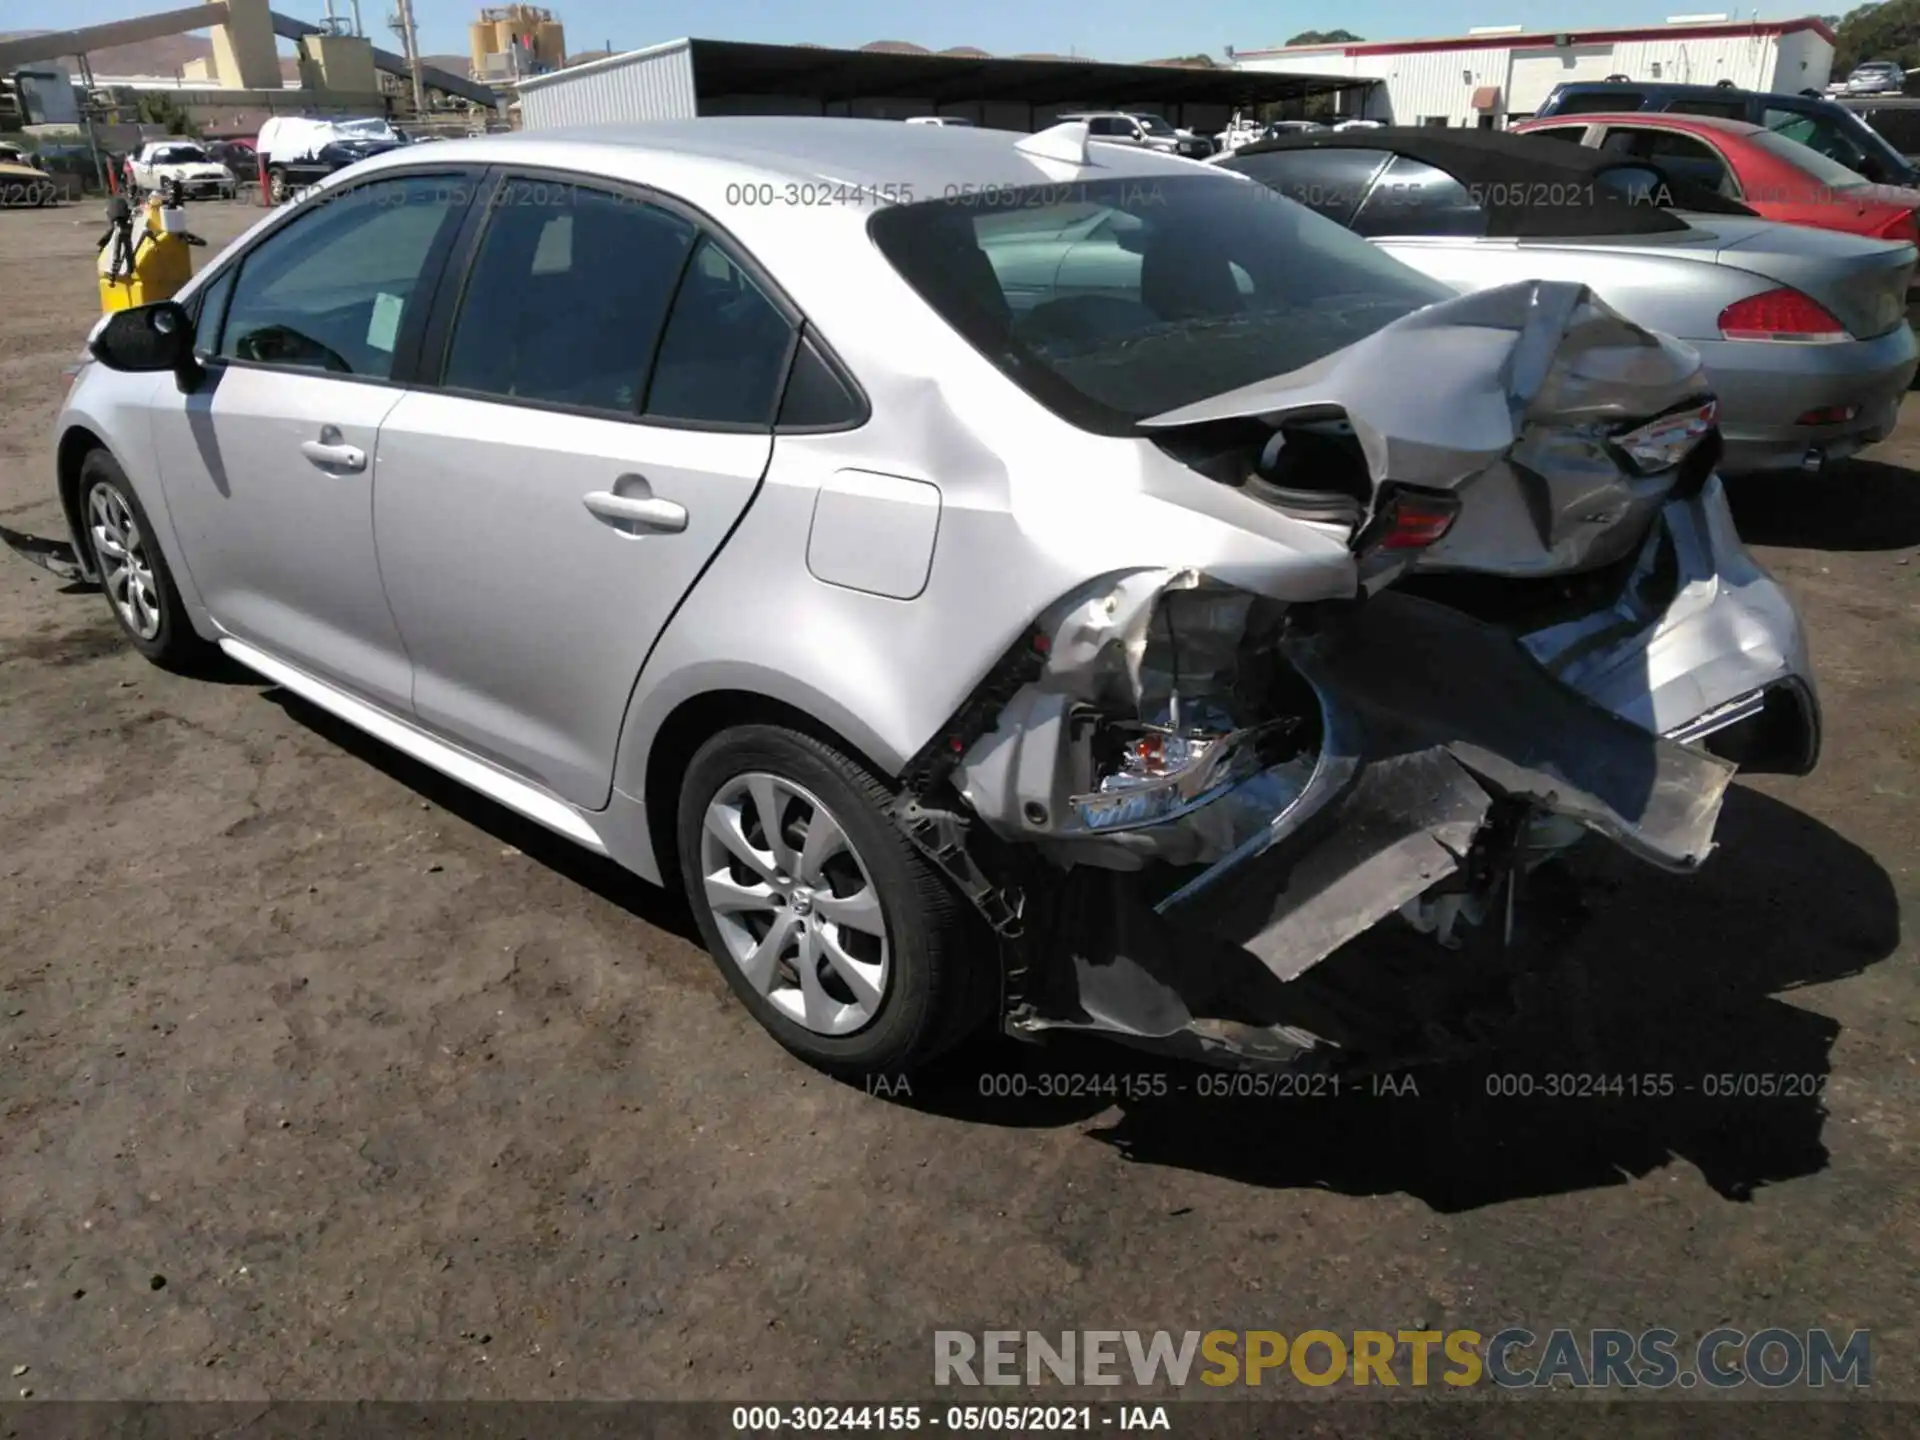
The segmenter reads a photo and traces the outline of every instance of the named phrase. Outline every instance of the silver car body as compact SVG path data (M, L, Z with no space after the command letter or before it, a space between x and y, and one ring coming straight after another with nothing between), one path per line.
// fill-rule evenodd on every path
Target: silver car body
M1890 435L1920 357L1912 329L1905 322L1905 299L1917 258L1912 245L1736 216L1689 215L1690 232L1629 242L1379 237L1375 243L1414 267L1462 290L1475 290L1525 277L1586 282L1628 318L1679 337L1699 351L1719 397L1726 451L1721 470L1728 475L1807 468L1810 454L1822 464L1843 458ZM1716 320L1731 303L1784 285L1803 291L1847 324L1855 339L1815 344L1725 339ZM1832 406L1858 406L1854 419L1840 424L1796 425L1798 415Z
M1800 625L1786 597L1740 546L1718 481L1703 471L1632 475L1610 456L1609 426L1699 401L1698 356L1616 318L1579 286L1514 285L1429 306L1306 368L1168 411L1126 434L1093 433L1041 404L942 318L869 237L872 204L741 206L741 187L831 183L877 196L909 176L921 201L1108 180L1250 184L1150 150L960 128L784 119L699 121L464 140L379 157L329 179L320 196L266 217L196 278L186 302L301 209L372 176L469 164L647 189L711 218L772 277L866 392L867 421L823 433L713 432L538 410L436 391L234 363L211 390L186 395L172 377L83 366L58 419L59 479L77 550L91 567L76 468L91 446L108 448L141 498L194 629L247 668L648 880L662 879L683 740L775 705L809 718L893 785L941 756L974 824L1065 875L1115 881L1155 857L1195 867L1193 881L1152 904L1164 919L1230 932L1245 967L1286 981L1393 911L1445 930L1424 892L1460 866L1498 791L1537 804L1544 846L1595 830L1662 866L1699 864L1732 766L1695 742L1783 705L1794 728L1787 770L1813 765L1819 713ZM1204 607L1195 635L1227 637L1250 605L1308 607L1373 598L1284 651L1317 690L1322 739L1283 765L1227 770L1254 750L1226 736L1221 765L1146 822L1088 788L1088 753L1069 720L1088 706L1143 703L1154 618L1182 594ZM1210 477L1182 444L1234 425L1323 421L1344 414L1337 443L1365 463L1376 521L1393 482L1461 498L1459 527L1419 561L1366 550L1354 524L1306 516ZM1287 1028L1216 1021L1150 956L1122 994L1027 1006L1012 1018L1026 1029L1092 1028L1250 1062L1298 1052ZM1453 610L1385 588L1417 574L1597 575L1616 577L1588 612L1521 628L1520 645ZM1306 820L1415 783L1393 835L1304 896L1286 883ZM678 523L635 532L594 500L640 472ZM1425 707L1419 696L1509 682L1534 701L1501 716ZM1422 748L1387 758L1371 749L1362 714L1400 714ZM905 792L896 816L921 842L930 814ZM1063 298L1075 282L1058 267L1023 304ZM1006 898L967 890L995 924ZM1127 253L1108 244L1087 274Z
M1586 283L1630 320L1682 339L1700 353L1719 399L1726 475L1821 469L1889 436L1920 359L1920 345L1906 319L1907 294L1915 275L1916 248L1903 240L1883 240L1735 215L1687 214L1688 230L1649 235L1554 238L1375 234L1371 240L1396 258L1465 293L1531 278ZM1813 343L1727 339L1717 321L1729 304L1787 286L1814 299L1848 327L1846 339ZM1852 418L1809 425L1796 424L1801 415L1851 406Z

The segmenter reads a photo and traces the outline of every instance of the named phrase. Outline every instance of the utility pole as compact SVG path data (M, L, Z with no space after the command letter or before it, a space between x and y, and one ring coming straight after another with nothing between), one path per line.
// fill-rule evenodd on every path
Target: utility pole
M409 64L416 121L425 120L427 113L424 84L411 0L398 0L398 7L402 23L404 40Z

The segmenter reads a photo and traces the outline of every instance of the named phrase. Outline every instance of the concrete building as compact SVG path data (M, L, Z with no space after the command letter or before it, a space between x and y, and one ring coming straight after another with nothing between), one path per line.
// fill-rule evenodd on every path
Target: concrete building
M1714 15L1677 17L1664 25L1552 32L1517 25L1480 28L1458 37L1231 50L1235 65L1250 71L1341 76L1375 85L1371 92L1355 92L1344 113L1406 125L1435 124L1492 128L1530 116L1559 83L1624 77L1632 80L1711 85L1726 81L1741 89L1790 92L1827 85L1836 37L1826 23L1814 17L1780 21L1741 21Z
M881 41L857 51L806 45L775 45L701 39L681 39L519 81L518 113L522 128L533 130L565 125L736 114L816 115L892 119L935 114L960 116L980 126L1030 132L1065 111L1112 108L1151 111L1176 125L1216 131L1228 122L1236 108L1295 103L1367 83L1288 70L1284 73L1159 63L1113 64L1060 56L995 57L969 48L936 54L899 41Z

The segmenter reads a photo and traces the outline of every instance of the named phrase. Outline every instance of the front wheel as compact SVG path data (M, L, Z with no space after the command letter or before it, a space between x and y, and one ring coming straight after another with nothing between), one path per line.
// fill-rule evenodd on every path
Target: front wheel
M777 726L748 725L722 731L697 752L682 784L676 833L685 888L707 946L737 995L774 1037L799 1057L832 1074L900 1073L923 1065L971 1033L998 997L997 969L982 927L939 872L919 854L886 816L887 791L864 766L809 735Z
M82 512L90 550L113 616L127 638L145 657L164 668L187 672L209 659L214 649L193 631L175 583L141 503L118 463L105 450L95 449L83 462L80 481Z

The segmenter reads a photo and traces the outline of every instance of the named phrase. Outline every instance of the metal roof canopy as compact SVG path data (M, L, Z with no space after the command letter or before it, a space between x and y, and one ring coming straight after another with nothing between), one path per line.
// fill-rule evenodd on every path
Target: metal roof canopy
M1370 88L1376 79L1055 58L1024 58L882 52L691 38L649 48L656 53L685 45L690 54L697 96L794 96L834 101L910 97L934 104L997 101L1043 105L1067 103L1123 108L1131 104L1210 104L1248 106ZM620 67L637 51L523 81L523 91L555 85L586 72Z

